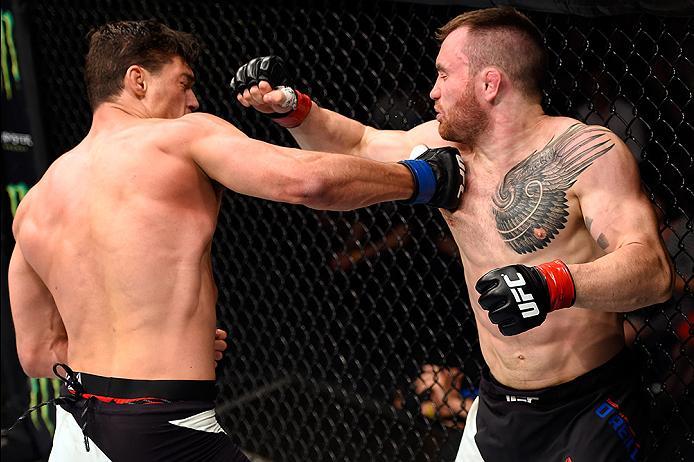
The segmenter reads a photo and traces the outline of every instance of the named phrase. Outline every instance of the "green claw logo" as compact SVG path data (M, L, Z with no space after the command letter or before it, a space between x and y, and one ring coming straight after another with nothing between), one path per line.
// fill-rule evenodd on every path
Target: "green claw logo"
M1 32L0 36L1 46L1 62L2 84L2 91L8 100L12 99L13 95L13 84L20 82L21 78L16 50L14 40L14 19L11 11L2 11L1 16Z
M60 381L57 379L43 378L29 378L30 390L30 406L35 406L42 402L58 397L60 394ZM44 426L51 436L55 430L55 423L54 419L55 411L55 403L48 406L43 406L39 412L31 412L31 419L34 426L37 430Z
M8 194L10 199L11 211L13 217L15 216L17 208L20 202L24 197L28 191L27 185L23 181L15 184L10 184L6 186L6 190Z

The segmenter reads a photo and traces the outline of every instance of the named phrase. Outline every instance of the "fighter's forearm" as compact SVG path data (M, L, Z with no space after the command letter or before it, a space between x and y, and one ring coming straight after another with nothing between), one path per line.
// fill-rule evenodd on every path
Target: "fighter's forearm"
M291 88L290 79L285 78L293 73L281 57L272 55L258 57L239 67L230 84L239 102L246 107L253 107L263 113L274 114L275 123L287 128L303 149L317 151L356 155L361 155L361 146L366 128L363 124L321 107L311 100L310 96Z
M464 183L464 170L459 151L451 146L424 150L418 158L397 163L386 163L352 157L317 153L305 155L301 167L306 180L298 183L306 185L298 189L306 192L305 197L300 197L298 202L313 208L332 210L347 210L367 206L375 203L394 200L407 200L412 204L426 204L434 207L455 210L459 205Z
M320 107L314 102L308 115L298 127L290 129L290 132L302 148L310 150L363 156L363 143L367 127L359 122L332 111Z
M384 165L360 159L350 159L340 156L325 156L310 165L314 172L307 176L313 179L306 190L306 196L299 202L309 207L324 210L350 210L367 206L380 202L409 199L413 195L414 187L413 178L406 166L395 164Z
M658 248L639 243L630 243L590 263L570 265L568 267L574 279L576 298L574 306L609 312L628 312L646 306L663 302L671 297L673 274L671 263L665 252Z

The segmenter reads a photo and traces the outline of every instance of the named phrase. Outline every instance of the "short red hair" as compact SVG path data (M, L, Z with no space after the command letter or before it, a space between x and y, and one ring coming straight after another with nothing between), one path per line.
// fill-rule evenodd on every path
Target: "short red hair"
M487 66L499 67L503 71L516 83L521 92L532 97L541 97L546 68L546 55L543 38L539 29L523 14L511 7L497 7L466 12L452 19L437 31L436 38L442 42L455 30L465 27L469 30L471 39L465 50L470 60L472 71L476 72Z

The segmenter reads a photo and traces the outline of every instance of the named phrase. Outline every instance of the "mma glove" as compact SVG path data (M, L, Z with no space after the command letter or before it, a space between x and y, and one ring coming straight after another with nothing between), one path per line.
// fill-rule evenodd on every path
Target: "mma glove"
M242 94L245 90L259 84L262 80L266 81L275 89L281 90L285 95L285 101L283 105L289 112L278 112L264 113L280 125L286 128L294 128L300 125L308 115L312 106L312 101L310 97L292 88L286 73L283 59L277 56L266 56L255 58L240 67L235 74L229 84L234 94Z
M415 187L413 196L403 203L410 204L425 204L453 211L457 209L464 189L465 181L465 167L461 156L457 148L451 147L442 147L430 149L423 146L414 149L426 149L414 159L399 161L409 169L413 177Z
M477 281L475 288L480 295L479 303L484 310L488 311L490 321L498 326L501 333L506 336L516 335L541 325L551 311L572 306L575 301L575 289L573 279L566 265L560 260L546 263L532 267L521 265L511 265L489 271Z

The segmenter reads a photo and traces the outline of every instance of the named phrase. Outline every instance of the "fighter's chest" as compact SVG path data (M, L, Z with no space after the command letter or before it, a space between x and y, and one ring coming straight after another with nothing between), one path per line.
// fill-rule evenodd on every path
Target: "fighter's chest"
M467 167L466 186L460 209L446 218L464 255L505 249L516 255L536 256L545 249L552 253L563 244L568 245L572 235L582 227L582 215L574 188L580 176L596 160L608 152L613 146L605 129L574 123L559 134L555 134L544 147L537 149L527 156L496 158L470 153L464 159ZM480 236L483 241L476 247L465 240L470 236ZM528 145L537 145L537 139Z
M503 175L481 175L471 178L464 194L461 206L456 212L444 215L464 254L469 255L511 255L534 254L555 244L561 243L580 219L577 200L571 189L557 190L550 184L536 180L521 183L509 184Z

